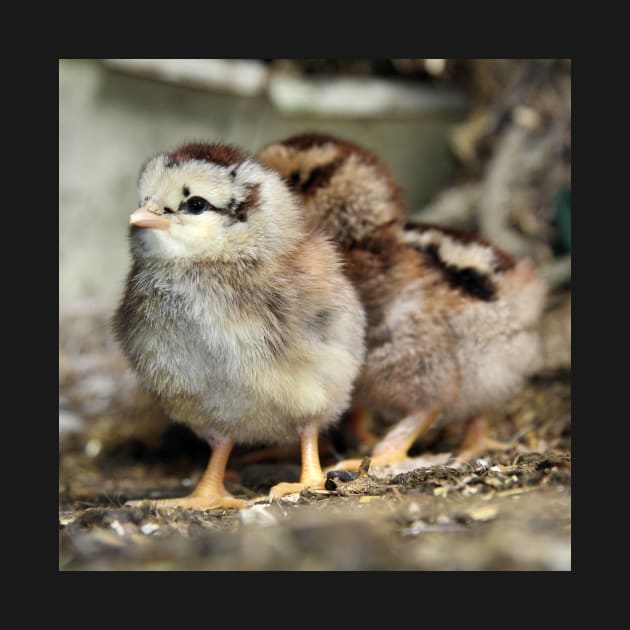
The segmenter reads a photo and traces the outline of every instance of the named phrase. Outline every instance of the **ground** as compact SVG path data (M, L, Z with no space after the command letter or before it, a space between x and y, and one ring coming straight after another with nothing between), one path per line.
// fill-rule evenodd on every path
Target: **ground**
M60 392L59 567L65 570L571 570L571 384L567 356L567 320L571 309L568 295L554 300L544 323L547 366L492 419L492 437L513 443L509 450L491 452L462 465L452 459L462 434L456 427L437 427L414 446L412 463L396 468L373 469L352 479L331 472L327 490L290 495L272 503L261 497L277 482L297 480L300 468L297 450L236 449L230 461L226 485L233 494L253 501L246 510L212 510L204 512L123 507L126 499L180 496L190 492L206 465L209 449L190 432L167 421L151 399L137 387L112 339L106 313L82 312L61 319ZM343 424L321 438L322 463L332 466L340 458L364 453Z

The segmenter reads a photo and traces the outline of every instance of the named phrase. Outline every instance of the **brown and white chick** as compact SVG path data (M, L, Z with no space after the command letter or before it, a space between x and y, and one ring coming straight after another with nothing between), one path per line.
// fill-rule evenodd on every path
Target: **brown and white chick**
M278 171L301 197L308 225L322 229L338 242L346 260L347 273L358 291L367 315L365 363L357 384L353 405L356 413L376 411L398 420L373 449L372 464L381 465L405 459L409 448L439 417L445 422L470 421L458 456L464 460L498 444L487 437L487 413L497 408L524 383L525 378L536 369L539 358L539 341L535 327L544 305L545 285L527 260L517 262L498 248L467 233L406 221L401 190L388 168L370 151L351 142L322 134L302 134L264 147L257 156L260 161ZM346 460L335 468L357 468L361 460Z
M199 509L244 507L245 502L230 495L222 485L226 464L234 443L283 443L301 439L302 467L300 483L273 486L271 499L307 487L324 487L317 446L318 432L340 416L350 402L351 390L364 356L364 314L355 290L343 274L335 248L324 235L307 230L298 201L277 173L237 149L220 144L189 144L169 153L158 153L143 166L139 179L140 206L130 217L130 247L133 260L124 295L114 318L115 331L124 351L144 386L156 397L172 420L186 424L213 447L206 472L190 496L156 501L159 506Z

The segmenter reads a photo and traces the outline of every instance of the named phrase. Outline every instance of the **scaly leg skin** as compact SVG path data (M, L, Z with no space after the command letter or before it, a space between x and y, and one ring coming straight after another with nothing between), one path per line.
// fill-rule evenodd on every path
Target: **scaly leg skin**
M467 423L466 431L456 458L463 461L468 461L481 455L490 450L507 450L513 446L508 443L504 443L491 438L488 435L489 426L488 415L481 413L470 418Z
M429 429L439 416L442 408L418 411L404 418L395 425L374 448L371 460L371 466L378 466L403 461L408 458L408 451L415 441L419 437ZM339 462L329 467L327 471L336 470L357 471L361 465L362 459L348 459Z
M302 466L300 481L297 483L291 483L283 482L272 487L269 494L269 500L271 501L288 494L299 492L308 487L315 489L324 489L325 485L325 477L322 471L319 458L318 445L318 426L314 424L306 426L301 432L301 444Z
M193 510L226 509L240 509L246 507L247 502L234 497L224 489L223 481L227 462L234 443L226 440L214 444L207 468L199 482L191 494L184 497L155 500L148 499L129 501L124 505L131 506L141 506L149 502L153 508L175 508L180 507Z

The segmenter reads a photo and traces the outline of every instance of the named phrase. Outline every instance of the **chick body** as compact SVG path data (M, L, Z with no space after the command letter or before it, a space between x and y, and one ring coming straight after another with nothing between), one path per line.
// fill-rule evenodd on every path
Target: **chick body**
M498 257L494 248L478 243L474 246L490 260L492 281L480 273L475 277L473 264L460 268L435 255L431 243L458 245L456 237L432 226L404 224L378 228L372 237L362 240L350 253L349 275L358 288L368 314L366 363L357 387L357 399L364 404L403 415L423 406L440 407L445 420L460 420L477 413L495 408L522 385L524 379L536 366L539 349L538 337L532 327L542 306L544 288L528 262L513 263ZM458 277L446 267L450 264L453 269L468 269L468 275ZM515 265L501 272L495 271L500 264Z
M349 404L352 386L363 359L364 312L353 288L344 276L334 247L322 234L306 232L296 200L277 175L244 154L221 145L187 145L170 154L159 154L146 164L140 177L141 227L132 226L130 239L133 262L124 297L115 317L115 330L126 354L146 388L155 395L171 418L189 426L212 445L240 443L280 443L295 440L334 422ZM143 222L153 225L161 220L161 227L142 227ZM317 471L311 471L308 481L313 482ZM208 206L197 212L204 200Z
M259 160L280 172L301 196L307 223L325 230L339 245L345 257L347 273L358 291L367 314L366 360L357 384L354 407L367 407L399 420L373 451L382 463L403 458L414 440L439 416L445 422L460 421L497 408L522 385L526 377L537 368L540 350L535 325L544 305L545 285L529 261L516 261L495 246L469 234L437 226L407 222L400 188L386 166L367 150L355 144L322 134L304 134L265 147L258 153Z

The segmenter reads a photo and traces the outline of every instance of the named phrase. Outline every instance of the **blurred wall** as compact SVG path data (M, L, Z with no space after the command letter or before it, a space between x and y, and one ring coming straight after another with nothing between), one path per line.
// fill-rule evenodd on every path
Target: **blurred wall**
M255 152L264 144L298 132L318 130L345 136L375 150L392 168L404 188L411 211L428 202L434 194L452 182L454 163L447 146L447 135L452 125L464 117L466 111L445 104L443 108L433 106L423 113L354 117L282 112L264 94L252 97L183 86L119 72L98 60L60 60L59 70L60 212L60 308L72 310L87 299L105 305L114 304L120 294L129 262L126 239L128 216L136 206L136 180L140 166L152 154L190 140L225 141Z

